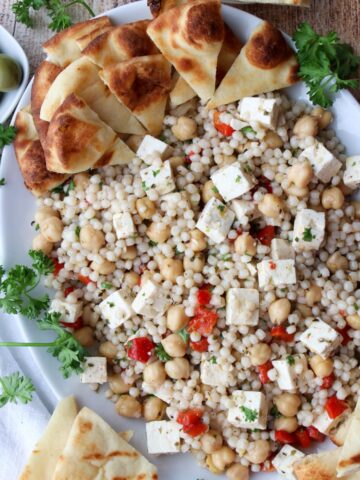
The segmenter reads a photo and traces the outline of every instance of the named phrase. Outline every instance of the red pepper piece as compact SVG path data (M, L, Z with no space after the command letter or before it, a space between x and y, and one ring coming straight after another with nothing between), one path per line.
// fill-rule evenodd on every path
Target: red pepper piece
M264 227L256 232L254 232L255 237L264 245L269 246L271 245L271 241L275 238L275 227L270 225Z
M308 426L310 427L307 427L307 431L311 439L312 439L319 442L323 442L325 439L325 435L319 431L316 427L312 426Z
M221 123L220 116L220 112L215 112L213 117L214 125L215 129L225 136L231 136L234 131L234 129L229 125L222 122Z
M282 326L274 326L276 327L272 327L270 333L273 338L277 338L285 342L292 342L294 339L294 334L290 334L286 332L286 329Z
M284 430L276 430L275 433L275 439L279 442L285 444L292 444L296 443L297 438L296 437L293 433L290 433Z
M60 324L66 328L70 328L74 330L77 330L83 327L83 319L81 315L75 322L66 322L60 321Z
M136 337L129 342L128 347L127 354L129 358L139 361L143 363L147 363L150 358L152 354L152 350L154 349L155 345L151 340L146 337Z
M196 423L191 425L185 426L183 427L183 431L192 437L196 437L205 433L208 429L208 425L207 425L203 423Z
M194 409L189 409L181 411L179 413L177 417L177 423L182 424L180 425L187 426L192 425L201 421L203 413L203 411L199 409L193 408Z
M331 373L331 374L323 378L323 383L322 381L321 389L327 389L331 388L335 380L335 376L334 373Z
M208 351L209 344L207 339L208 338L204 337L202 339L197 342L190 342L190 348L191 348L195 351L200 352L204 352Z
M209 304L212 296L210 291L207 289L199 289L197 293L197 300L198 304L203 306Z
M65 298L71 293L75 290L75 288L71 286L69 287L68 287L64 290L64 294Z
M54 266L53 275L56 277L59 273L64 267L64 263L60 263L57 258L52 258L52 259Z
M336 396L329 397L325 404L325 409L331 419L334 419L341 415L343 412L347 410L348 406L346 402L337 398Z
M78 280L85 285L88 285L93 282L91 280L88 276L86 276L79 274L78 276Z
M299 428L295 433L295 435L297 439L298 444L303 448L309 448L311 444L311 439L307 429L303 428Z
M346 346L349 342L350 342L351 338L348 333L349 329L350 331L350 327L347 323L345 327L341 329L337 329L337 332L341 334L342 338L341 346L342 345Z
M268 371L272 369L273 367L272 363L269 359L269 361L257 367L259 372L259 378L262 384L266 384L270 382L270 380L268 376Z
M202 306L198 306L195 312L195 316L189 321L188 328L189 333L194 331L206 336L211 334L217 322L218 316L216 311L208 309Z

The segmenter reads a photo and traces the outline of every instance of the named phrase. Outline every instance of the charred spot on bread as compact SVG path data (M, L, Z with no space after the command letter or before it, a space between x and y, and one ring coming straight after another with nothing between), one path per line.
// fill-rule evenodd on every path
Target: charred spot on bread
M188 12L186 26L186 30L185 34L190 43L197 47L201 47L202 42L211 43L221 42L224 37L224 25L221 17L219 5L216 1L206 4L203 3L196 5L190 7Z

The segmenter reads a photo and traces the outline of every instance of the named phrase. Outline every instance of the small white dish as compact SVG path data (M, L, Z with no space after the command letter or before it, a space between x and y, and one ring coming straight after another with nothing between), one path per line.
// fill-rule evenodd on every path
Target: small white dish
M29 77L29 65L27 57L23 49L17 41L5 28L0 25L0 52L10 56L18 62L22 70L22 81L18 88L9 92L4 93L0 93L0 123L4 123L11 115L20 99L27 85Z

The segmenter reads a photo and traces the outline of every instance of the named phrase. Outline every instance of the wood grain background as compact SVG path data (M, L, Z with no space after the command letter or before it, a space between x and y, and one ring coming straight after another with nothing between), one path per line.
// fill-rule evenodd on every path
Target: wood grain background
M292 34L299 23L306 20L320 33L326 33L330 30L336 30L344 41L351 43L359 55L360 53L360 0L312 0L311 8L303 8L269 5L243 5L239 7L272 22L286 32ZM0 0L0 24L16 37L23 47L27 54L30 62L32 73L42 58L41 45L43 41L51 36L51 32L47 29L45 19L37 13L36 22L36 29L31 30L16 22L10 7L16 0ZM128 3L132 0L119 1L113 0L87 0L97 14L121 4ZM74 13L78 21L83 19L86 14L85 9L77 8ZM360 102L360 88L354 94Z

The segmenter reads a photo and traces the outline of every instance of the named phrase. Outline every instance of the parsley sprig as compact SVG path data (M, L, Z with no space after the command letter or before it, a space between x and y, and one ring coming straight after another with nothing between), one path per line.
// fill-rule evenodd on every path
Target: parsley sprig
M240 409L244 415L246 421L249 422L253 422L257 419L258 415L257 411L248 407L244 406L241 406Z
M0 124L0 149L1 149L5 146L11 144L15 138L16 134L16 128L12 126L5 126Z
M32 394L35 390L34 386L29 378L20 374L20 372L16 372L12 374L0 378L0 384L2 391L0 395L0 408L4 406L8 403L13 403L17 404L19 402L24 404L29 403L32 399Z
M354 54L353 48L348 44L341 42L336 32L331 31L327 35L323 36L316 33L312 28L309 23L303 22L298 28L294 35L294 40L298 50L297 55L300 66L299 73L299 77L303 79L308 88L308 93L312 102L323 107L329 107L333 104L332 94L342 89L351 88L357 88L358 84L356 77L358 66L360 63L360 57Z
M160 343L156 345L155 349L155 353L157 357L158 357L160 361L165 363L166 362L170 360L171 360L171 358L166 352L164 349L163 345Z

